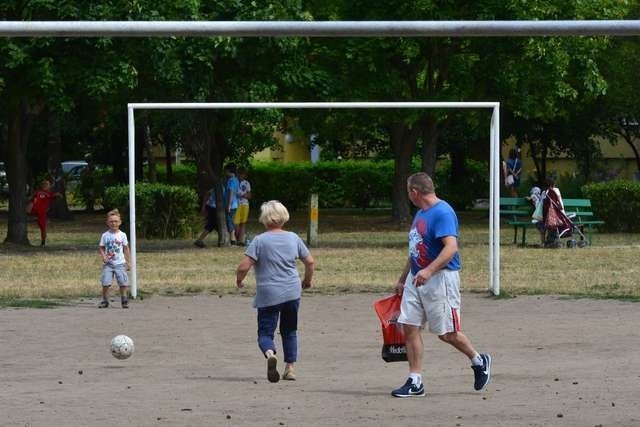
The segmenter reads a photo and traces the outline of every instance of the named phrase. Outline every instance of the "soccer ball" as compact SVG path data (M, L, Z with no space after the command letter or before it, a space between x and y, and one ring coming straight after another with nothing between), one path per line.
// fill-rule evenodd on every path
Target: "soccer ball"
M125 335L117 335L111 340L110 349L111 353L115 358L123 360L129 358L133 354L134 350L134 344L133 340L129 337Z

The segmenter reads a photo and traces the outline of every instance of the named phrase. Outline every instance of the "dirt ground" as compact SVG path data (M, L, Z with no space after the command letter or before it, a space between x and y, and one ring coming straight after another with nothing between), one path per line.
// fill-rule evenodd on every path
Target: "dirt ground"
M225 296L153 297L133 302L130 310L121 310L117 301L110 309L98 310L92 300L57 309L0 309L0 425L5 426L283 426L640 426L639 392L640 388L640 342L636 333L640 318L639 304L615 301L565 299L549 296L496 300L475 294L463 294L463 328L478 349L493 354L493 380L483 394L472 391L472 371L466 358L431 335L425 333L425 398L395 399L388 393L405 381L407 363L384 363L380 357L381 332L371 304L381 295L304 296L301 308L298 381L273 384L266 381L266 368L255 343L255 314L248 296ZM136 353L128 360L118 361L107 351L110 339L121 332L134 338Z

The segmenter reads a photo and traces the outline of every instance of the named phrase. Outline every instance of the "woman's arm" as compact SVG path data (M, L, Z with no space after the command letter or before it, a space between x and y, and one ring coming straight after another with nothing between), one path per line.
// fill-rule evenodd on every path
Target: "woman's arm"
M311 287L311 283L314 270L314 260L310 253L306 258L302 259L302 261L305 267L305 272L304 277L302 281L302 288L307 289Z
M237 268L236 275L236 287L241 288L244 286L242 282L246 276L251 267L255 264L254 260L248 256L245 255L244 259L240 263Z

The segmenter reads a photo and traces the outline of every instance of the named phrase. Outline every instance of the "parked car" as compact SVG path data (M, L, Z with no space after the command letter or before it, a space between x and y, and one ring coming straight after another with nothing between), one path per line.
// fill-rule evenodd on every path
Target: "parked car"
M65 178L66 186L67 191L72 191L77 188L80 183L82 174L88 166L88 162L81 160L76 161L65 161L61 162L61 168Z

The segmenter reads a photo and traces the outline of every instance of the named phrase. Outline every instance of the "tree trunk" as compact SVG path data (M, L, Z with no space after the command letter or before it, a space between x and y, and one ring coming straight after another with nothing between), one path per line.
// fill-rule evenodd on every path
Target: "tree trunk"
M391 145L393 149L394 157L394 173L392 187L392 220L402 227L411 221L411 215L409 202L407 194L407 178L409 177L411 169L411 159L416 149L417 135L415 130L409 129L402 123L393 123L390 128Z
M27 160L26 155L28 142L33 123L33 114L29 109L26 102L22 101L19 106L9 111L8 122L7 161L7 177L9 186L8 227L5 242L21 245L31 245L28 239L27 226L26 199L25 195L27 186Z
M157 183L157 178L156 163L155 156L153 152L153 144L151 136L150 123L149 125L148 114L143 121L144 123L144 137L143 141L147 157L148 163L148 182L153 183Z
M167 183L173 184L173 177L172 150L172 146L169 142L165 141L164 148L165 146L165 157L166 175Z
M51 217L68 220L72 218L72 214L69 209L66 194L66 184L61 167L62 155L62 141L59 115L55 112L49 112L47 117L48 133L47 147L48 161L47 163L49 175L51 176L53 190L61 193L64 197L59 197L53 200L51 204L50 213Z
M135 153L135 176L136 182L140 181L140 182L144 181L144 164L145 142L145 128L140 121L136 121L135 131L135 141L136 141L134 149Z
M636 163L637 173L640 177L640 153L638 149L634 143L634 136L627 129L623 129L620 133L625 141L633 151Z
M215 125L211 125L216 121L209 119L211 118L204 114L199 117L195 132L189 137L185 139L185 147L193 156L196 163L197 173L197 184L200 201L207 191L212 188L216 187L216 194L218 241L218 246L225 246L230 244L230 240L229 235L226 229L226 223L223 199L223 184L222 169L227 146L223 135L215 130Z
M431 177L434 178L437 158L437 149L439 134L438 124L434 116L430 114L425 117L422 135L423 139L422 156L422 171L426 173Z
M468 176L466 169L465 161L468 150L461 144L454 144L451 150L451 172L450 179L452 184L464 184Z
M113 169L113 174L114 178L117 183L128 183L128 158L130 153L128 153L128 136L127 115L123 114L117 118L113 128L111 130L110 135L112 143L111 145L111 149L108 154L109 162Z

